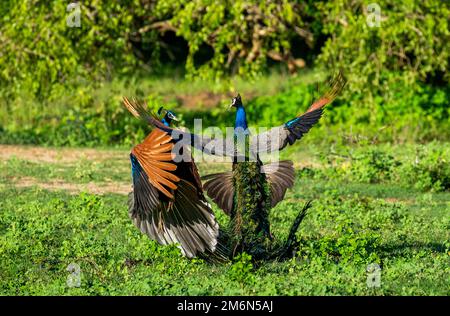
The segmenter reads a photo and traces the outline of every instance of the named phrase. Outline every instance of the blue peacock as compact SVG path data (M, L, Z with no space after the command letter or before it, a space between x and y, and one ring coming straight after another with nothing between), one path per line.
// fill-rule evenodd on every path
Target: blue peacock
M230 107L236 108L234 135L224 138L219 137L211 138L172 127L170 123L177 118L172 111L164 110L163 116L148 112L144 104L124 98L124 104L132 114L146 121L153 129L143 142L132 149L131 155L133 190L129 196L129 213L136 226L144 233L161 244L178 244L183 254L190 258L197 256L204 258L224 259L231 258L240 253L247 252L256 260L289 257L296 247L295 234L309 207L309 202L301 209L293 223L287 240L283 242L276 240L271 233L269 219L269 210L283 200L287 190L293 186L295 178L295 172L292 161L282 161L264 164L260 158L261 154L279 151L301 139L321 117L325 106L334 100L347 83L341 72L331 81L329 90L314 102L305 113L297 116L280 126L275 127L263 133L252 135L249 131L246 112L240 94L233 98ZM191 147L201 150L207 154L228 157L233 163L230 171L200 177L197 168L190 152ZM220 228L212 210L205 197L205 193L231 218L227 227ZM181 155L191 159L179 159Z

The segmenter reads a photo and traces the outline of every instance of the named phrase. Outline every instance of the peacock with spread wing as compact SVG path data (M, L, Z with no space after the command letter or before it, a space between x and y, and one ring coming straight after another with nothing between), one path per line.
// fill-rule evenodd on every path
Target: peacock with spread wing
M295 246L295 234L310 205L309 201L301 210L292 225L288 239L282 244L276 243L270 231L269 212L276 204L283 200L287 190L294 185L295 173L292 161L283 161L265 164L260 159L261 154L279 151L303 137L322 116L324 107L335 99L347 82L340 72L330 83L330 88L325 94L314 102L304 114L299 115L282 125L256 135L251 135L248 127L246 113L240 94L233 98L230 107L236 108L234 134L225 138L211 138L172 128L169 123L174 114L169 110L162 120L155 115L149 113L141 103L124 98L124 104L134 115L143 119L155 128L143 142L132 149L131 157L134 187L129 210L134 223L151 238L162 244L178 243L186 257L198 256L230 258L238 253L245 252L250 253L254 259L279 258L289 256ZM231 171L205 176L203 187L196 167L191 155L186 155L190 147L197 148L207 154L228 157L233 162ZM207 194L230 218L229 226L220 230L213 214L203 194L203 188ZM180 154L191 159L179 159Z
M219 226L210 207L207 202L202 189L202 184L194 160L174 162L174 154L172 153L175 143L170 134L158 128L154 128L141 144L135 145L130 154L132 170L133 190L129 195L129 214L133 222L142 232L163 245L174 244L179 244L183 254L191 259L201 253L212 253L216 251ZM177 120L175 114L171 111L165 111L166 113L160 121L164 126L169 126L173 120ZM125 105L135 114L129 101L125 99ZM156 115L152 115L155 119L159 119ZM159 113L164 109L160 108Z

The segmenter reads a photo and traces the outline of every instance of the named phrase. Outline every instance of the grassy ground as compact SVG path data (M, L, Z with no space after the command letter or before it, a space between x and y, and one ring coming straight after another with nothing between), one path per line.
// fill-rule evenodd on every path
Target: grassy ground
M295 146L283 155L296 161L298 172L295 186L271 213L272 230L277 238L284 239L295 214L307 200L314 199L313 205L298 234L302 248L292 260L284 262L269 262L254 266L245 257L224 265L213 265L183 258L176 247L162 247L141 234L132 224L127 215L126 193L131 189L128 150L57 149L13 146L0 146L0 295L44 295L201 295L341 295L450 295L450 252L449 231L450 191L427 189L401 179L407 176L399 166L385 178L373 177L371 161L361 160L347 161L324 159L319 153L328 154L328 147ZM395 156L405 167L417 158L418 144L391 149L386 145L355 149L364 152L372 150ZM381 287L369 288L366 283L368 275L366 268L369 263L377 263L381 268ZM72 262L81 268L81 287L68 287L67 281L71 274L67 269ZM199 163L202 174L229 167L223 164ZM449 160L448 144L435 144L424 147L443 148L443 158ZM219 221L223 225L228 219L214 206ZM387 175L385 169L378 172Z

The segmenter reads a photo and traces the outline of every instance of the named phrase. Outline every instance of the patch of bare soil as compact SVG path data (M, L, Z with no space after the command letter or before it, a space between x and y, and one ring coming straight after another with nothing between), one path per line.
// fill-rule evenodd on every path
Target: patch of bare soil
M415 200L413 199L403 199L391 197L387 197L389 198L383 198L386 202L391 203L402 203L410 205L415 203Z
M88 158L91 160L104 160L113 158L123 158L123 153L107 150L86 149L64 148L52 148L17 145L4 145L0 144L0 160L7 160L13 157L16 157L24 160L28 160L34 162L44 162L48 163L63 162L68 162L70 163L80 161L78 160Z
M227 100L231 102L231 98L235 96L234 94L230 93L215 93L207 91L205 92L201 92L194 94L181 94L176 96L176 101L184 107L191 109L202 109L206 108L207 109L215 107L219 105L222 101ZM256 94L250 92L246 94L246 99L249 100L253 98Z
M63 190L68 192L71 194L77 194L81 192L88 192L88 193L101 195L111 193L127 195L132 189L131 184L129 183L110 182L96 183L92 182L80 184L78 183L72 183L66 182L62 180L57 179L46 182L41 182L37 179L32 177L13 178L12 184L16 187L23 188L32 187L36 186L43 189L51 191L56 191Z
M304 168L319 169L323 168L325 167L321 164L316 162L310 161L312 162L306 162L308 163L302 162L294 162L294 168L295 170L299 170Z

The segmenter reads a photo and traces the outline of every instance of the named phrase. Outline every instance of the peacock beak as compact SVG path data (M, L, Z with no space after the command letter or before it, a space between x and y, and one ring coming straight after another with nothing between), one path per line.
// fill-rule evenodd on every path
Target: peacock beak
M229 106L228 105L227 111L231 111L229 110L234 106L235 102L235 101L233 98L232 101Z

